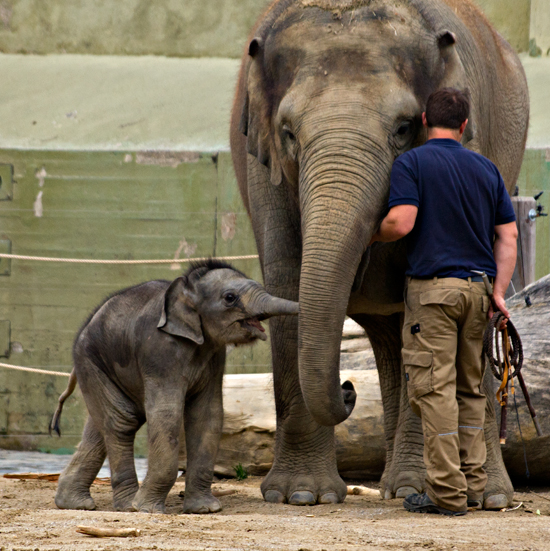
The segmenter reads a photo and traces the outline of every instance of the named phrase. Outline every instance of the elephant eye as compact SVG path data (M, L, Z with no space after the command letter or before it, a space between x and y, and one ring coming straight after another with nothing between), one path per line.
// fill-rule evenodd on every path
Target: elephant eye
M285 124L284 126L283 124L283 136L287 138L289 140L293 142L297 141L296 140L296 137L292 131L291 130L289 126Z
M404 136L405 135L411 130L412 126L412 125L411 121L405 121L400 124L400 125L397 130L397 134L400 136Z
M239 297L235 294L230 292L228 293L226 293L223 298L226 303L226 304L230 305L234 303L235 303L238 298Z

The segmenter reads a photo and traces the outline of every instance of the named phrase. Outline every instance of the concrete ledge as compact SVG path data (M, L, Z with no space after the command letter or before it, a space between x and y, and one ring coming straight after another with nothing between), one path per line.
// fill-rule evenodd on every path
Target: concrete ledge
M154 150L181 151L228 151L229 115L239 64L239 60L218 58L182 59L159 57L136 57L61 55L36 56L0 54L0 73L7 84L0 107L0 149L68 150L75 151L131 151ZM550 111L547 99L550 86L550 57L534 58L522 55L531 93L531 123L527 148L544 149L550 147Z

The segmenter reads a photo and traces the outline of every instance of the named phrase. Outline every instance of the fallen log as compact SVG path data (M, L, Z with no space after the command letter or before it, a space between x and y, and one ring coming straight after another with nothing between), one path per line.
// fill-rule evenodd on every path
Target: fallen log
M507 443L502 448L504 460L511 477L525 480L528 471L530 481L550 483L550 470L548 466L550 462L550 274L530 285L509 299L507 303L513 323L522 339L524 355L522 373L543 432L544 436L538 437L520 388L516 381L516 401L518 406L519 420L524 442L528 468L526 469L522 442L512 395L508 400L508 412Z
M224 477L235 477L235 467L240 463L250 475L264 475L270 470L273 459L274 436L276 426L272 374L225 375L224 380L224 426L216 465L214 470L216 475ZM345 370L341 372L341 380L350 380L358 392L358 398L353 412L349 419L336 427L338 469L342 472L354 477L355 471L360 471L362 478L378 479L383 469L385 457L385 442L383 430L383 412L377 370ZM179 468L185 471L186 465L185 445L181 446ZM183 429L180 442L184 442Z
M550 482L550 363L550 276L546 276L507 300L514 324L522 338L525 358L522 371L545 436L538 438L518 384L516 397L531 479L538 482ZM251 374L247 375L226 375L224 379L224 427L215 472L218 476L235 477L234 467L240 463L249 474L265 475L272 465L275 428L275 412L271 374ZM358 394L355 410L345 422L335 427L338 469L342 475L349 478L378 479L384 470L385 448L383 429L383 412L378 377L371 349L359 352L341 354L342 365L354 368L341 371L341 381L351 380ZM508 438L502 449L506 467L513 478L525 478L525 464L513 398L509 397ZM185 471L185 449L183 445L180 455L180 468ZM524 300L528 295L533 306L528 307ZM492 398L498 411L494 392ZM368 367L361 371L360 366Z

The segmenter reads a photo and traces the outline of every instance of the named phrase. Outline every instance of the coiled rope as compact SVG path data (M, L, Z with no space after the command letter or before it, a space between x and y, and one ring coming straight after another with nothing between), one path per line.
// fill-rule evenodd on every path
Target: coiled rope
M484 350L494 375L498 380L503 381L503 378L512 378L517 377L523 365L523 349L521 340L515 327L509 319L507 323L507 333L510 340L508 354L504 331L496 330L506 318L502 312L497 311L489 322L484 335ZM514 370L508 374L505 373L505 356L507 353L510 366L514 366ZM493 352L496 351L496 359Z
M483 338L483 349L495 378L501 382L496 396L501 406L500 443L504 445L506 441L507 423L508 386L511 382L511 393L513 397L521 440L523 444L527 478L529 474L525 444L519 421L519 415L517 410L516 391L514 383L514 377L518 380L531 416L538 436L543 436L542 430L532 403L521 371L524 359L522 343L515 327L509 319L506 326L501 329L501 324L507 318L502 312L496 311L488 325ZM496 357L493 355L496 350Z

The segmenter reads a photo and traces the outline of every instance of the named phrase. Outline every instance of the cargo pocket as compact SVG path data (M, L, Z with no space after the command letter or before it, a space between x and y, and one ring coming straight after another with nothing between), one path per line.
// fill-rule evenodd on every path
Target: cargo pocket
M488 322L487 314L490 306L490 300L488 296L480 296L477 308L476 307L475 318L468 324L468 328L465 334L466 338L473 339L482 339Z
M433 351L424 350L402 349L402 354L404 367L407 379L407 385L409 398L418 398L433 391Z
M417 315L420 326L424 336L435 335L440 334L444 327L447 327L450 318L455 318L458 313L457 305L462 296L461 292L455 289L445 289L440 288L425 291L420 294L419 301L421 307Z
M451 289L433 289L421 293L420 298L420 304L424 306L434 304L440 305L455 306L460 298L461 294L460 291Z

